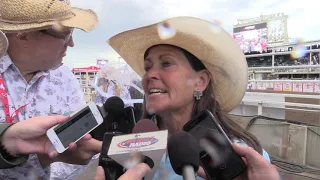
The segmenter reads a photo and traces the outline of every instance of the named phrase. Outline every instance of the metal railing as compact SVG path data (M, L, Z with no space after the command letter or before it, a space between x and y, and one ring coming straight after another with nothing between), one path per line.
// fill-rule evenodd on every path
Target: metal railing
M301 103L280 102L274 101L253 100L248 99L243 99L241 103L240 103L241 105L256 106L258 107L258 110L257 115L263 115L263 108L274 108L288 110L292 110L308 112L319 112L320 114L320 105L307 104ZM286 106L293 106L296 108L290 108ZM309 109L304 109L306 108L311 108Z

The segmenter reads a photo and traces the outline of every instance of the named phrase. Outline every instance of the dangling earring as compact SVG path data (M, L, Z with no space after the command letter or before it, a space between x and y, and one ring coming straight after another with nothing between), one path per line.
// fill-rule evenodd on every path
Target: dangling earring
M194 92L193 96L197 99L195 100L200 100L203 95L202 91L201 91L198 89Z

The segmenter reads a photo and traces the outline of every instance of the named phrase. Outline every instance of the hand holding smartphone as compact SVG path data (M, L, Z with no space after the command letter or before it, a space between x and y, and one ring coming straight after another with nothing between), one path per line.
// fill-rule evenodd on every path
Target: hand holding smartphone
M57 151L58 153L62 153L69 148L70 143L75 143L78 141L97 127L103 122L103 118L100 113L95 103L94 102L90 102L70 115L70 119L68 121L53 127L47 130L47 135L49 139Z
M209 180L219 179L220 180L231 180L240 175L246 168L245 164L240 156L233 150L232 146L232 142L222 128L219 123L209 110L202 110L197 117L187 123L183 128L183 130L188 132L195 137L201 147L199 156L201 165L203 168ZM206 146L201 145L204 141L205 139L207 148L203 148Z

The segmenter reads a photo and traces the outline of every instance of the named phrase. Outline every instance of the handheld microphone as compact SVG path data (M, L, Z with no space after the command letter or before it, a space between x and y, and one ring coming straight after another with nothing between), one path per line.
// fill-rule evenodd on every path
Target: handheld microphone
M130 106L126 107L125 108L125 119L124 119L127 123L128 124L127 127L127 133L131 133L134 126L137 122L136 121L136 109L134 107Z
M143 120L139 120L137 124L133 127L132 132L133 133L142 133L158 131L160 129L157 126L152 120L148 119L141 119Z
M139 120L137 124L136 124L132 130L132 133L144 133L158 131L159 129L155 123L149 119L141 119L143 120ZM143 154L138 154L139 157L138 162L132 162L135 163L145 163L152 169L154 167L154 163L152 159L150 157L142 155Z
M134 111L131 107L124 108L124 103L121 98L117 97L118 96L115 96L108 98L104 104L100 108L98 105L98 108L100 112L104 119L103 123L100 125L90 133L94 139L96 139L102 141L105 132L120 132L125 134L130 133L135 123Z
M159 129L155 123L149 119L141 119L143 120L139 120L138 122L134 127L132 131L132 133L144 133L158 131ZM140 162L138 163L145 163L152 169L154 167L154 163L152 159L148 157L141 154L140 155Z
M124 172L124 167L112 159L108 156L108 149L109 151L111 141L114 136L122 135L125 133L117 132L106 132L104 134L102 148L99 159L99 166L101 166L104 168L106 180L115 180L119 178ZM158 127L150 120L144 119L138 122L134 127L132 131L133 131L133 133L158 131ZM143 157L145 158L141 161L149 165L151 167L155 166L154 165L153 161L149 158L147 157Z
M176 174L181 175L182 175L184 180L196 180L195 175L196 172L198 171L200 162L199 157L199 147L197 142L195 138L190 134L186 132L182 131L180 132L175 133L169 138L168 143L168 153L170 161L171 164Z
M151 172L146 175L144 179L149 180L153 179L156 172L160 165L161 160L166 150L167 143L168 131L166 130L162 131L158 131L158 127L152 121L147 119L144 119L137 122L133 129L133 133L125 135L113 137L108 153L108 156L120 164L124 167L128 169L140 163L146 163L151 168Z
M125 121L126 115L123 101L119 97L115 96L107 99L105 103L100 107L98 106L100 112L104 119L103 123L90 133L94 139L98 140L103 141L101 152L99 158L99 166L102 166L104 170L106 179L111 180L115 180L119 178L124 172L123 167L108 156L108 152L112 138L115 136L122 135L128 132L129 127L127 121ZM134 115L132 111L131 116ZM128 113L129 117L130 117L130 113ZM130 120L133 118L128 118Z
M103 140L105 131L106 132L117 132L119 126L117 122L119 122L117 120L121 118L118 118L124 115L124 104L122 100L118 97L114 96L107 99L105 103L100 107L98 105L98 108L104 120L103 123L96 128L90 133L94 139L101 141Z
M102 147L101 152L99 158L99 166L102 166L104 170L105 174L105 179L108 180L115 180L119 178L124 172L124 168L118 163L112 159L108 156L108 152L112 139L114 136L123 135L123 133L117 132L107 132L104 134Z

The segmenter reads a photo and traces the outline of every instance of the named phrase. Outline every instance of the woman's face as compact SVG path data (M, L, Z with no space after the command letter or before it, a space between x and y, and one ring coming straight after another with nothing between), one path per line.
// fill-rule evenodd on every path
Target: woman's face
M142 83L145 94L146 102L146 108L149 114L157 113L157 114L170 111L181 111L181 108L185 108L192 107L194 102L193 94L197 88L197 83L199 80L199 76L197 72L193 70L190 64L185 56L182 51L174 47L170 46L162 45L152 47L149 52L144 61L144 64L146 72L142 79Z

